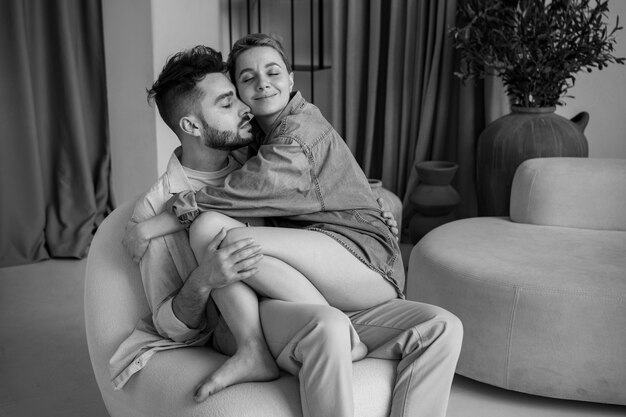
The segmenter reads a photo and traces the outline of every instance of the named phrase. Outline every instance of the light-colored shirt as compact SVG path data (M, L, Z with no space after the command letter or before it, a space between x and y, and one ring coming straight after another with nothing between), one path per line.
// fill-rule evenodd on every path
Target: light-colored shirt
M178 319L173 312L172 301L190 274L198 266L190 245L187 232L183 230L176 233L152 239L139 264L145 293L152 315L141 320L127 339L123 341L110 360L109 368L114 388L121 389L133 374L141 370L156 352L180 347L204 345L209 339L213 328L202 322L199 328L190 328ZM214 172L200 172L181 166L180 159L183 150L179 147L175 150L168 163L167 170L148 191L136 202L131 222L139 222L144 221L164 211L166 202L176 193L189 190L197 190L207 185L223 186L224 180L229 173L241 167L245 152L239 151L229 155L228 164L224 169Z

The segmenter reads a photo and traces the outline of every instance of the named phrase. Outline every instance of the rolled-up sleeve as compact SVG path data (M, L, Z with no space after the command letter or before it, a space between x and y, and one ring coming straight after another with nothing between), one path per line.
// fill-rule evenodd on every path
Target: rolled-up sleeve
M195 194L192 190L187 190L174 195L174 196L167 201L166 206L166 210L177 218L180 223L187 226L191 224L199 214L200 212L196 202Z
M160 335L181 343L191 343L204 331L206 326L204 325L196 329L187 326L177 318L173 311L172 301L174 297L172 296L165 300L153 314L153 322Z
M141 273L145 292L151 309L154 326L160 335L178 342L186 342L195 338L204 330L204 325L196 329L190 328L177 318L173 311L172 302L174 297L182 286L183 281L170 254L166 240L170 238L177 239L188 239L185 230L172 235L152 239L145 254L140 262ZM195 257L189 261L195 265Z
M144 289L148 303L152 312L152 320L155 328L161 336L179 342L186 342L191 341L198 337L205 329L204 325L196 329L190 328L176 317L173 311L172 302L174 297L182 286L188 274L197 267L197 263L189 244L187 231L180 231L172 234L151 239L139 265ZM161 212L165 208L162 196L169 195L165 190L157 189L149 192L147 197L139 199L131 219L131 223L141 222L150 218ZM159 197L151 200L150 195L155 195Z

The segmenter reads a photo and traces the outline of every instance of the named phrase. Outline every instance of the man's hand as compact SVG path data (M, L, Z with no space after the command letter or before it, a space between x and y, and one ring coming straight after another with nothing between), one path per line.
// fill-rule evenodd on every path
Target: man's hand
M258 268L256 266L263 256L260 246L255 244L253 239L248 238L237 241L229 245L221 246L222 241L226 236L226 230L222 229L208 245L201 260L194 274L200 274L203 284L211 288L220 288L235 282L243 280L252 276L258 272Z
M260 246L255 244L252 239L243 239L223 247L219 247L227 234L223 228L207 246L197 268L193 270L181 289L172 301L172 306L175 316L190 328L198 328L204 320L207 301L212 289L217 289L253 276L258 270L256 266L262 257Z
M384 219L387 226L397 239L399 238L398 233L399 235L399 230L397 227L397 223L384 198L380 197L377 200L377 201L382 211L382 215Z
M122 243L134 261L138 263L148 248L149 240L142 233L141 223L138 223L131 220L127 225L125 230L125 234L123 238Z

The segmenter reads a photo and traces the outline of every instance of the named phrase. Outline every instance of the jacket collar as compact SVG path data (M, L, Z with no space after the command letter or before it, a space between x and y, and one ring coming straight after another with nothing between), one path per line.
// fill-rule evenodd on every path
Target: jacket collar
M274 122L270 130L265 136L266 139L278 128L284 119L286 117L294 113L302 107L306 102L299 91L295 91L291 93L290 100Z

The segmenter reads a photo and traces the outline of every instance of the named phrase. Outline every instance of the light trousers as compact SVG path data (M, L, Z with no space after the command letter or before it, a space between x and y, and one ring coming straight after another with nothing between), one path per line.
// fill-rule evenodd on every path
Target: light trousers
M369 349L368 357L398 360L395 384L393 390L390 417L443 417L446 413L451 385L460 351L463 331L461 323L454 315L436 306L405 300L396 299L363 311L345 313L333 307L271 300L263 300L259 306L263 329L267 343L279 366L284 370L299 377L303 417L354 417L354 405L352 383L352 349L356 349L360 339Z

